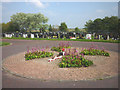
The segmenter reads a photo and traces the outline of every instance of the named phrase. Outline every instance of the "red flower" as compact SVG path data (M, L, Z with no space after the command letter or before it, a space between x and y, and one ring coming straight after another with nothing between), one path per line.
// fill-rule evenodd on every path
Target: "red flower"
M64 47L62 50L63 51L65 51Z

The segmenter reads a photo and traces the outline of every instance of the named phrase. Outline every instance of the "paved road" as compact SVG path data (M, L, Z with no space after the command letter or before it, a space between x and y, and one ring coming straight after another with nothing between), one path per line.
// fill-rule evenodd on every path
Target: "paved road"
M92 81L58 81L60 82L56 81L44 81L29 79L23 78L16 76L13 75L7 72L3 71L2 72L2 87L5 88L118 88L118 76L113 77L108 79ZM24 52L25 51L27 46L31 47L35 46L39 46L40 48L48 46L50 47L55 46L57 46L57 43L61 41L55 41L39 40L41 41L37 40L6 40L4 39L3 41L9 42L13 44L9 46L4 46L2 49L2 59L4 59L9 56L22 52ZM92 44L97 45L101 47L104 46L105 49L112 51L118 52L118 44L114 43L110 43L94 42L84 42L74 41L70 41L72 44L72 46L77 47L84 47L84 48L88 47Z

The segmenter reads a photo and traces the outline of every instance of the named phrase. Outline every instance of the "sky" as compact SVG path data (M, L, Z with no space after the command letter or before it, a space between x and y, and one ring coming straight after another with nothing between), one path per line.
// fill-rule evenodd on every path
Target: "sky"
M6 23L10 21L10 16L12 16L12 15L20 12L27 13L40 13L45 14L43 15L49 18L47 19L49 19L47 24L55 25L59 25L62 23L60 22L65 22L67 24L68 28L73 28L77 27L80 28L84 28L85 23L89 20L95 20L97 18L103 18L107 16L109 17L112 16L118 16L118 2L67 2L51 2L45 1L47 2L42 2L38 0L34 0L36 2L33 2L33 0L30 1L28 0L23 1L25 2L12 2L9 0L8 1L6 0L8 2L2 2L2 22Z

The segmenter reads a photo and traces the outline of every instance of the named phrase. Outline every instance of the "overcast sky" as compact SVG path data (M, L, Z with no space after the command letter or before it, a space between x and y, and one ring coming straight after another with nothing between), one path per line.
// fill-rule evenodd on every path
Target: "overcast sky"
M43 14L49 18L48 24L55 25L60 25L61 22L66 22L67 26L70 28L76 28L74 27L84 28L84 23L85 25L86 21L91 20L89 19L93 20L97 18L104 18L106 16L118 16L118 2L41 2L38 0L33 0L36 2L28 2L28 0L25 0L25 2L2 2L2 22L6 22L10 21L10 16L19 12L28 13L39 13L39 12ZM9 1L11 0L7 0Z

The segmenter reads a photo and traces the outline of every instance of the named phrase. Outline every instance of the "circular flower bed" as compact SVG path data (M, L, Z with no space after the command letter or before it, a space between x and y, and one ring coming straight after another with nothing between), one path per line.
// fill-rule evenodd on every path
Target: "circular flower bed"
M113 76L118 74L117 70L118 68L117 63L118 65L118 58L117 53L108 51L110 52L108 53L108 52L102 49L103 50L96 48L91 48L91 47L88 49L74 48L68 45L70 47L68 48L67 49L66 45L61 44L60 52L64 52L64 54L62 57L62 58L55 59L54 61L50 62L47 61L51 58L54 59L54 57L58 56L59 56L59 52L55 51L51 51L51 48L46 48L41 49L37 48L32 48L32 50L27 49L27 53L21 53L17 55L11 56L6 59L3 64L3 68L6 70L10 71L11 73L16 74L23 77L28 77L28 78L32 77L33 78L37 78L47 80L83 80L105 78L103 77ZM104 54L100 54L101 52L104 53L102 52L106 53L107 52L108 54ZM88 53L89 51L89 54L85 54L84 51ZM110 57L105 57L105 56L109 56ZM93 54L90 53L95 53ZM30 59L35 59L33 60ZM51 57L52 55L53 57ZM88 67L89 66L91 67Z
M89 49L82 49L82 51L80 52L75 48L71 49L70 43L69 42L65 43L66 42L60 42L58 46L59 47L52 47L51 50L54 51L60 52L59 55L62 51L64 53L62 59L63 60L59 63L59 67L63 68L70 67L83 67L81 66L87 67L91 65L93 65L93 61L89 60L84 58L84 55L96 55L109 56L109 53L107 52L103 49L101 50L97 48L99 47L95 47L93 44ZM53 56L53 53L49 52L45 52L44 49L41 50L37 48L32 48L31 52L28 48L26 55L25 53L25 59L28 60L34 59L37 58L42 58L49 57ZM58 54L56 58L55 56L50 60L49 61L49 62L55 60L57 60L55 59L59 56Z
M23 77L36 79L49 80L83 80L96 79L100 79L108 77L112 77L113 76L118 75L118 53L116 52L109 51L110 55L110 57L101 56L95 55L97 56L90 56L86 55L83 57L87 60L92 60L94 64L88 67L84 67L84 66L79 68L77 67L64 68L60 68L59 64L61 63L62 59L58 59L54 61L50 62L48 62L48 59L52 58L50 57L40 58L36 58L32 60L28 60L26 61L24 57L25 53L26 52L19 53L15 55L7 57L4 61L2 65L4 69L8 71L13 74ZM52 56L59 54L58 52L48 50L44 50L47 52L51 52L55 54ZM79 52L82 50L78 48L76 48L78 51ZM73 48L72 48L70 49L75 49ZM72 54L72 51L71 52Z

